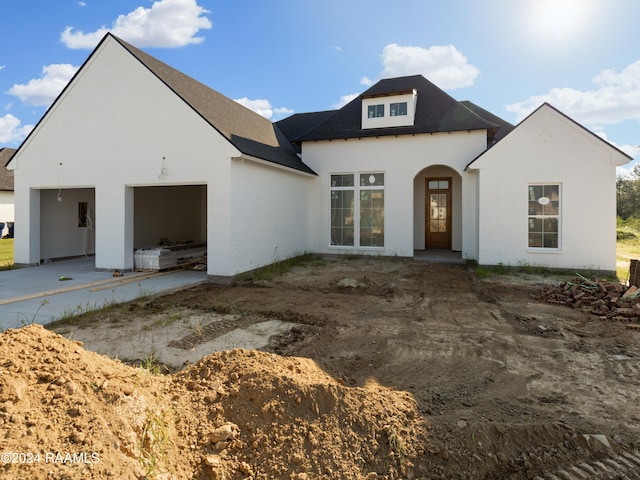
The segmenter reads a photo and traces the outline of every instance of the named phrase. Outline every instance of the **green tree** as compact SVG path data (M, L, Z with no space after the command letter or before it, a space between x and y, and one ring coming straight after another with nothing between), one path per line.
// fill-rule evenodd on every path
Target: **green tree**
M631 217L640 217L640 164L636 164L629 175L625 177L618 176L616 183L617 195L617 215L624 219Z

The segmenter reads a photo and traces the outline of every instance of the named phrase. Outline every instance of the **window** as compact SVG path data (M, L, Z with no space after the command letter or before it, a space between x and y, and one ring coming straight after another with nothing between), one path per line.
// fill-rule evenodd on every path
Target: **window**
M390 116L406 116L407 114L407 102L401 102L399 103L391 103L390 106Z
M87 202L78 202L78 224L77 226L81 228L85 228L89 226L88 223L88 215L89 211Z
M377 105L369 105L368 108L368 118L375 118L384 117L384 104L379 104Z
M353 246L358 245L362 247L384 247L384 173L360 173L359 175L351 174L339 174L331 175L331 246ZM357 176L358 184L353 183Z
M331 245L353 246L354 244L354 174L340 174L338 175L331 175Z
M365 247L384 247L384 173L360 173L360 203L359 228L360 237L359 245Z
M428 184L428 189L432 190L439 189L445 190L449 189L449 181L447 180L430 180Z
M560 203L560 184L544 184L542 185L529 185L528 190L528 246L531 248L545 248L558 249L560 245L559 243Z

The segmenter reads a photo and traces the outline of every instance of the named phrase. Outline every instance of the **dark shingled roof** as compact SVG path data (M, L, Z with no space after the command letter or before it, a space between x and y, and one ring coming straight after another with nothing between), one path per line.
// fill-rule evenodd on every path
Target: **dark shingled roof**
M102 39L111 36L134 56L221 134L229 140L242 153L314 175L312 170L301 161L292 145L276 125L260 115L164 63L109 33Z
M410 134L473 130L483 129L490 131L489 136L493 136L500 126L481 117L436 86L421 75L415 75L381 80L349 103L306 133L291 139L293 141L305 141L369 137ZM404 93L416 89L418 93L414 125L371 129L362 129L361 120L362 98Z
M278 126L288 138L297 138L308 132L315 127L336 113L338 110L328 110L330 111L325 111L295 114L280 121L276 122Z
M12 148L0 148L0 191L14 191L14 171L6 169L6 166L9 162L13 156L16 150Z
M461 101L460 103L481 117L490 122L499 125L499 129L491 139L488 146L489 148L494 145L511 131L515 128L515 126L490 112L469 101Z
M276 124L288 139L294 139L300 137L336 113L336 110L295 114L277 122ZM300 152L300 144L294 144L299 154Z

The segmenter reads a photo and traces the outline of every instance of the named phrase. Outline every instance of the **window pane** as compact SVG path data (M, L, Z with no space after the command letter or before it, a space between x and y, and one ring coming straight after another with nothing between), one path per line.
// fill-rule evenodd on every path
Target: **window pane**
M529 186L529 201L537 201L542 195L543 197L543 186Z
M384 186L384 173L364 173L360 175L360 186Z
M331 193L331 245L340 245L353 246L353 241L354 237L353 233L354 213L354 190L333 190Z
M544 187L543 185L544 195L547 197L552 201L558 201L559 199L559 185L545 185Z
M384 206L384 195L383 191L377 191L373 190L371 194L371 208L378 209L382 209Z
M447 180L430 180L428 183L428 189L433 190L435 190L440 189L445 190L449 188L449 181Z
M354 186L354 174L337 174L335 175L331 175L331 186L334 187L350 186Z
M384 247L384 190L362 190L360 193L361 202L360 203L360 246Z
M390 106L390 116L406 116L407 114L407 102L401 102L399 103L391 103Z
M543 211L543 207L542 206L538 201L539 200L535 200L533 201L529 201L529 205L528 212L529 215L541 215Z
M534 233L532 232L541 233L542 231L542 226L543 222L542 219L536 218L530 218L529 221L529 233Z
M529 247L536 248L541 247L543 246L542 241L542 234L540 233L529 233Z
M369 118L384 117L384 104L380 104L378 105L370 105L367 107L368 117Z

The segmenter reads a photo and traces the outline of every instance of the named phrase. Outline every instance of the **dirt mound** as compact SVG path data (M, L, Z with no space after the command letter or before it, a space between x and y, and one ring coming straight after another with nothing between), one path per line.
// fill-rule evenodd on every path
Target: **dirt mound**
M426 448L428 428L409 394L384 388L372 382L364 387L346 387L318 367L312 360L282 357L265 352L234 350L209 356L187 369L171 376L155 375L149 369L132 367L83 349L81 345L35 325L3 333L0 337L0 453L0 472L8 478L110 478L125 479L148 478L187 478L210 479L235 478L397 478L409 476L414 461Z

